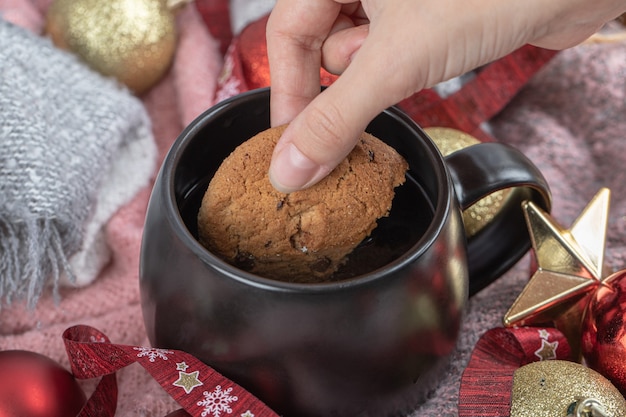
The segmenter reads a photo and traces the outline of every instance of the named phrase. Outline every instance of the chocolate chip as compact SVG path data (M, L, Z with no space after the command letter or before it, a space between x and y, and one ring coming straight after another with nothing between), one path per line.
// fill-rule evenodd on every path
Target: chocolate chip
M309 267L312 271L316 272L321 273L325 272L331 265L332 261L327 257L323 257L325 258L320 258L315 261L309 265Z
M285 201L283 200L281 200L277 203L276 208L278 210L279 210L283 208Z
M374 151L370 150L368 150L368 154L369 160L370 162L374 161L375 157L375 155Z
M249 271L253 269L255 265L255 257L251 254L247 252L238 252L234 259L234 265L242 270Z

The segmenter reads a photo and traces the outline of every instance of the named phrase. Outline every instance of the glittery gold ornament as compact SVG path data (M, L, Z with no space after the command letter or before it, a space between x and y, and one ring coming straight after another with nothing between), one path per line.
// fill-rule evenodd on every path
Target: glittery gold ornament
M79 55L90 67L104 75L114 77L138 94L143 93L159 81L169 68L176 48L177 36L173 10L181 5L182 1L162 0L55 0L49 8L46 18L46 30L55 45Z
M611 417L626 416L626 401L617 388L607 379L597 372L577 363L559 360L551 360L531 363L516 370L513 377L510 417Z
M609 189L603 188L598 192L569 229L563 228L532 202L524 203L523 208L529 230L533 250L538 266L528 283L506 314L503 321L506 326L525 326L532 325L557 327L567 338L575 358L581 359L581 343L583 314L594 292L607 276L608 272L604 265L604 256L610 195Z
M463 213L463 218L466 235L470 237L474 236L488 224L498 213L510 196L513 189L505 189L496 191L480 200L468 208ZM469 146L480 143L480 141L471 135L456 129L444 127L430 127L424 129L428 135L438 147L444 157L456 151Z

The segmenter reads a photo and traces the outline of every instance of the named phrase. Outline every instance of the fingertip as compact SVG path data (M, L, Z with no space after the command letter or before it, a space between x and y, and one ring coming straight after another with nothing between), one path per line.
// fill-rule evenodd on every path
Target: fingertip
M306 188L318 182L332 171L352 150L361 134L378 109L364 93L353 89L352 84L343 82L340 76L338 81L334 83L312 100L310 104L291 121L276 145L269 170L269 177L272 184L279 191L288 193Z
M309 187L325 176L327 170L306 156L298 149L294 143L288 143L276 150L272 158L269 171L269 178L271 183L276 190L285 193L289 193Z

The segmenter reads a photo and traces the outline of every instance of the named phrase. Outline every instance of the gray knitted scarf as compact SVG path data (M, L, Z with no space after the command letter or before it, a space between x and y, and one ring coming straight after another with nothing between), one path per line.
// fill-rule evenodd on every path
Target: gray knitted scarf
M53 287L56 294L60 279L77 282L77 273L73 270L71 258L81 252L98 250L85 247L85 237L90 227L98 231L123 201L117 198L119 193L127 201L138 188L146 183L152 169L155 151L149 120L141 102L115 83L93 72L69 53L55 48L48 40L2 20L0 15L0 303L25 298L33 306L45 288ZM121 168L118 161L129 162L129 155L142 155L151 162L138 161L140 179L133 186L133 163ZM93 238L90 244L103 246ZM119 170L129 170L120 177ZM112 177L119 186L110 184Z

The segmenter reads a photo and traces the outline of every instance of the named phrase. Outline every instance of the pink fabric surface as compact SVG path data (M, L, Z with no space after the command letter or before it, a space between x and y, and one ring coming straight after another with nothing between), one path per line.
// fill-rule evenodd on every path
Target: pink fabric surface
M15 303L0 310L0 350L21 349L38 352L50 357L69 369L69 365L61 337L65 329L76 324L88 324L104 332L115 343L145 346L150 345L144 329L140 305L138 282L139 254L145 211L151 189L151 185L140 192L131 203L120 210L107 225L107 238L113 252L113 261L90 286L79 289L66 289L61 291L61 300L58 304L49 294L41 298L35 310L29 310L23 304ZM179 44L173 64L167 76L142 97L153 124L153 131L160 153L159 163L184 126L213 104L217 78L222 66L222 60L218 44L211 36L193 4L178 12ZM176 409L180 408L140 366L131 366L118 373L119 393L117 416L163 416ZM45 11L51 2L47 0L0 0L0 12L3 18L38 33L42 33ZM86 381L85 390L90 390L93 381Z
M626 142L623 137L626 130L626 43L584 45L561 53L529 83L519 95L491 124L494 136L521 149L542 169L552 187L554 202L553 216L567 228L602 185L611 188L613 197L607 246L607 264L614 269L624 268L626 247ZM93 284L81 289L64 289L58 304L49 295L42 298L33 312L16 303L0 310L0 349L23 349L43 353L69 368L61 336L65 329L76 324L87 324L104 332L115 344L150 345L143 326L138 285L138 261L143 223L150 187L145 187L133 201L118 212L107 227L108 238L113 250L113 261ZM169 75L142 98L152 120L154 133L162 158L184 126L213 103L216 83L222 63L218 42L213 39L194 8L189 6L179 14L180 45ZM450 366L430 399L413 414L447 417L458 416L456 404L461 374L479 336L488 329L501 325L502 317L522 289L529 275L529 263L526 257L503 277L470 300L459 343L451 358ZM117 416L164 416L179 408L140 366L132 365L118 374L119 395ZM0 0L0 14L5 18L40 34L49 0ZM88 391L92 385L88 381L84 386Z

